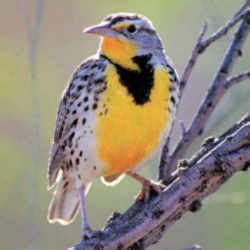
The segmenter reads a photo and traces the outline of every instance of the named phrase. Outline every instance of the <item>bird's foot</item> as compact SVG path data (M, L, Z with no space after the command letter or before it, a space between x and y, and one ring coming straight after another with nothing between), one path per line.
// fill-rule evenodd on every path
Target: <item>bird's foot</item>
M142 201L147 202L149 199L151 193L153 192L157 194L161 193L164 189L166 186L160 183L155 182L148 180L143 183L141 191L136 195L135 200L136 201Z
M82 229L81 234L82 238L85 240L89 239L90 238L94 235L95 235L97 231L93 230L88 226L86 226Z

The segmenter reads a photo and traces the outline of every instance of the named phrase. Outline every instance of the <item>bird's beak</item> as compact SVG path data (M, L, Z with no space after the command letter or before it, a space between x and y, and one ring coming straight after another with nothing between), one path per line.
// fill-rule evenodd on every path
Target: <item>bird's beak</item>
M102 22L102 23L85 28L82 32L84 33L95 34L102 36L106 36L117 37L117 31L116 33L113 29L109 27L109 23L105 22Z

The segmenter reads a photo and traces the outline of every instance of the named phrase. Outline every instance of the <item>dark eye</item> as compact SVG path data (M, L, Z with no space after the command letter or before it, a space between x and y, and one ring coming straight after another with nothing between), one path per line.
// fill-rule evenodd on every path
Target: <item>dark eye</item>
M131 24L133 25L128 26L127 31L130 33L135 33L136 32L136 28L135 25Z

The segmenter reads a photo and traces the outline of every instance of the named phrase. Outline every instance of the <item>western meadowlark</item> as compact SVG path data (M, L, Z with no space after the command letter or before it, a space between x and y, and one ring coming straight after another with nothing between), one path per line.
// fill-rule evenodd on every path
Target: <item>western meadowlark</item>
M107 183L116 183L125 173L142 183L142 190L136 198L148 200L150 189L160 192L163 187L159 184L152 182L136 173L137 169L142 165L158 150L162 148L163 143L168 135L168 131L175 111L175 105L178 100L178 83L177 74L169 59L165 55L162 43L151 21L145 17L137 14L123 13L109 15L100 24L87 28L82 32L100 35L102 37L97 54L83 62L74 72L68 85L63 93L58 110L54 139L49 159L48 176L49 187L57 185L54 195L49 207L48 219L51 223L58 222L62 224L68 224L72 222L77 214L79 207L82 215L82 234L87 235L91 234L86 215L85 197L92 182L100 177Z

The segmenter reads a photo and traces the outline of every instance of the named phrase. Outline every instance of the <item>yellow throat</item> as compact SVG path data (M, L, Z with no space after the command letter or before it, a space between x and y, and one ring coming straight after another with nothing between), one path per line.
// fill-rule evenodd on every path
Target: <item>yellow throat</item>
M121 39L110 37L104 37L101 43L101 50L104 55L105 55L114 62L125 67L125 68L129 68L134 70L138 70L138 66L132 61L132 58L136 55L137 47L133 42L125 39Z

